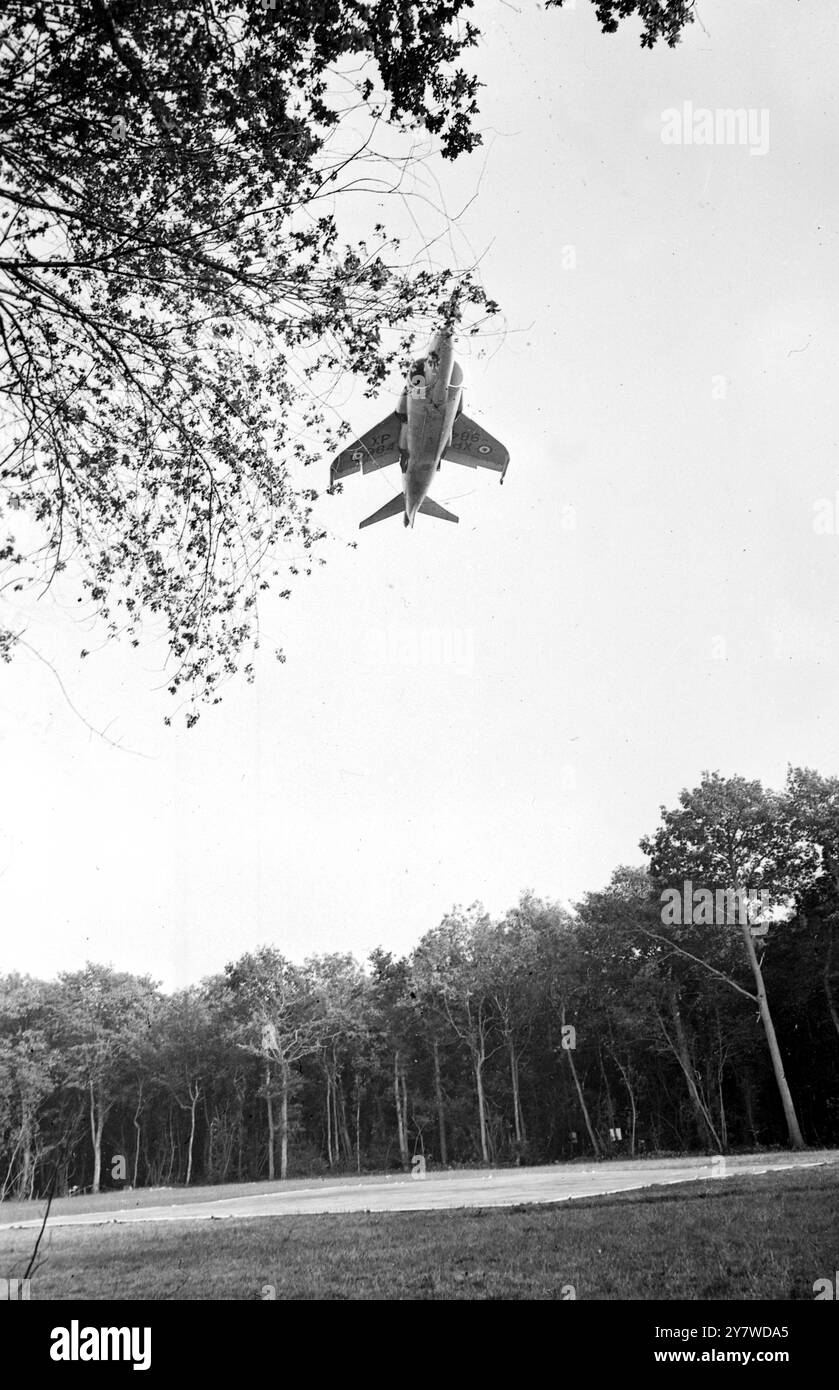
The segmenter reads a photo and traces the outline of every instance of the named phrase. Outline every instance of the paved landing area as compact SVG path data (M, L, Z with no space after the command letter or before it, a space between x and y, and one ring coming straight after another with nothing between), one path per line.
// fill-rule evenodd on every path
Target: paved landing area
M134 1222L182 1222L203 1220L352 1212L399 1212L471 1207L499 1207L530 1203L549 1203L656 1186L802 1167L833 1165L839 1177L839 1150L799 1154L743 1155L714 1160L708 1157L606 1162L589 1166L562 1165L483 1171L429 1173L421 1178L399 1175L386 1178L344 1182L340 1180L223 1199L72 1214L64 1212L50 1217L49 1227L84 1225L124 1224ZM41 1225L41 1217L0 1225L0 1230L36 1228Z

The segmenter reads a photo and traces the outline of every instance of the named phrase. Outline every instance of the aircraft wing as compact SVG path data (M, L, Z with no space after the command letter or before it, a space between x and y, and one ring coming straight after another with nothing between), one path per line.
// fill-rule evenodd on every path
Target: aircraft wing
M509 463L509 453L503 445L480 426L462 413L454 422L452 441L442 457L473 468L484 467L501 473L502 482Z
M342 451L331 464L330 481L335 482L361 470L365 474L387 466L398 461L400 456L399 439L401 422L394 411L381 422Z

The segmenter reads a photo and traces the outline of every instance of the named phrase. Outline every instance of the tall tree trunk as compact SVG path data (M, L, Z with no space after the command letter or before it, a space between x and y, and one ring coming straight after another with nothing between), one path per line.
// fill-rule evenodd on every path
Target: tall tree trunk
M603 1079L606 1097L606 1105L608 1125L608 1129L613 1133L616 1128L616 1118L612 1096L607 1074L606 1072L601 1048L598 1045L598 1061Z
M440 1161L443 1166L447 1166L448 1162L445 1115L445 1111L442 1088L438 1041L435 1037L433 1045L434 1077L435 1096L437 1112L440 1149Z
M22 1116L22 1166L17 1188L20 1197L27 1198L31 1189L34 1170L34 1159L32 1139L32 1128L31 1117L28 1111Z
M519 1059L513 1038L508 1038L508 1046L511 1082L514 1116L514 1129L516 1141L519 1146L523 1145L526 1139L524 1119L521 1106L520 1095Z
M601 1154L600 1146L593 1128L573 1057L573 1047L565 1049L574 1082L578 1099L583 1115L589 1137L595 1156L599 1158ZM565 1007L563 1003L561 1011L561 1026L564 1034L566 1023Z
M196 1112L198 1101L200 1097L200 1090L196 1085L195 1094L190 1090L190 1097L191 1101L190 1110L190 1131L188 1145L188 1155L185 1185L189 1186L191 1181L193 1158L193 1150L196 1122Z
M0 1189L0 1202L7 1200L7 1194L11 1191L20 1196L22 1192L19 1173L13 1182L13 1178L18 1152L21 1147L23 1138L22 1126L18 1133L18 1137L11 1154L6 1172L6 1176Z
M754 1146L759 1146L760 1142L754 1118L753 1099L753 1085L751 1073L748 1069L744 1069L739 1075L740 1088L743 1098L748 1127L752 1135L752 1142Z
M91 1191L96 1194L100 1191L101 1181L101 1148L104 1123L104 1107L101 1102L97 1105L93 1081L89 1081L90 1100L90 1125L94 1164Z
M741 922L740 926L755 981L760 1014L768 1044L776 1081L784 1112L791 1148L803 1150L806 1146L801 1132L792 1097L785 1075L783 1063L769 1007L761 968L757 956L748 922Z
M600 1146L593 1128L573 1057L573 1050L568 1048L566 1052L578 1099L589 1137L595 1156L599 1158L601 1154Z
M483 1081L483 1070L485 1059L482 1047L480 1051L476 1054L474 1064L475 1079L478 1107L479 1127L482 1161L485 1165L490 1162L487 1131L485 1096Z
M406 1116L403 1110L403 1096L400 1092L400 1082L404 1082L401 1072L399 1059L400 1055L397 1050L394 1054L394 1093L397 1121L398 1141L401 1165L404 1171L410 1171L410 1160L407 1136Z
M141 1083L139 1088L138 1099L133 1118L133 1122L136 1136L132 1185L135 1189L137 1185L141 1140L141 1130L140 1117L142 1110L142 1102L143 1084Z
M204 1152L204 1174L206 1183L212 1183L215 1175L217 1111L214 1110L213 1117L210 1116L207 1095L205 1091L203 1098L203 1108L205 1119Z
M336 1075L336 1091L340 1121L340 1131L346 1158L351 1162L353 1157L353 1146L349 1131L345 1096L340 1076Z
M270 1064L266 1061L265 1074L266 1102L269 1138L268 1139L268 1174L269 1180L274 1180L275 1176L275 1125L273 1103L270 1088L271 1079L270 1072Z
M687 1038L677 1000L675 987L670 983L668 994L675 1038L671 1038L665 1026L661 1014L657 1012L662 1031L684 1074L701 1139L704 1135L709 1142L721 1153L723 1146L711 1119L710 1114L699 1092L688 1045Z
M334 1162L332 1140L332 1088L331 1075L327 1066L325 1066L326 1092L326 1112L327 1132L326 1130L328 1164L331 1169Z
M402 1106L402 1122L409 1162L410 1165L409 1127L408 1120L408 1100L406 1070L403 1065L400 1071Z
M340 1082L336 1066L334 1067L332 1081L333 1115L333 1125L334 1143L336 1162L341 1164L342 1138L340 1123Z
M171 1183L174 1170L177 1148L177 1141L173 1124L173 1113L170 1106L168 1117L168 1134L170 1146L169 1165L166 1181L166 1186Z
M280 1178L285 1181L288 1171L288 1114L290 1079L290 1069L287 1064L283 1062L281 1070L280 1123Z
M723 1091L724 1070L726 1058L722 1040L720 1016L717 1008L716 1013L718 1040L717 1067L717 1091L720 1122L720 1135L725 1149L728 1150L728 1134Z
M629 1096L631 1112L630 1156L635 1157L637 1113L634 1094L631 1083L629 1070L631 1066L628 1056L627 1061L627 1069L624 1068L616 1054L612 1052L613 1058L620 1071Z
M720 1132L722 1141L726 1151L728 1147L728 1135L723 1093L723 1083L722 1069L720 1069L718 1077L718 1102L720 1117Z

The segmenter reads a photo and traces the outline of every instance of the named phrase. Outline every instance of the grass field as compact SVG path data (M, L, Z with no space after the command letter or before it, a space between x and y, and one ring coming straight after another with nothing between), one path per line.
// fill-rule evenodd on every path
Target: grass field
M577 1299L813 1300L813 1283L839 1269L839 1183L835 1169L794 1171L687 1184L545 1206L427 1212L273 1217L184 1224L57 1228L45 1235L31 1286L31 1299L259 1300L274 1291L275 1299L561 1299L573 1285ZM0 1232L0 1274L21 1277L33 1247L32 1231Z

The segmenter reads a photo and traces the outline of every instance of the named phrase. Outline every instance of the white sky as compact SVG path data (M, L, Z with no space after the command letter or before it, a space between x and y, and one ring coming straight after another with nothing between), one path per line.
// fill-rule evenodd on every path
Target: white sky
M83 717L137 753L118 751L90 733L66 703L50 671L25 652L0 671L0 967L48 975L92 959L151 974L169 987L190 983L264 941L299 959L311 951L407 950L455 903L479 899L500 913L526 888L567 901L602 885L618 862L642 862L637 840L706 766L781 784L788 761L838 772L839 542L837 236L836 9L789 0L700 0L701 18L676 50L641 51L635 27L602 37L587 0L566 13L480 0L483 152L454 166L434 165L452 210L479 193L458 225L457 246L474 248L511 332L468 345L466 410L507 444L513 457L503 490L494 476L447 465L431 493L461 516L458 528L420 517L414 532L388 522L357 535L357 524L398 489L396 469L347 481L342 497L322 500L329 564L261 611L263 647L255 687L237 680L191 732L161 722L171 710L157 649L106 648L82 663L77 652L91 644L57 594L31 614L27 639L55 664ZM701 108L742 107L769 111L769 149L662 144L662 112L688 101ZM359 433L390 412L393 397L368 402L347 388L346 413ZM830 499L833 535L814 529L820 499ZM288 658L280 667L268 655L280 643Z

